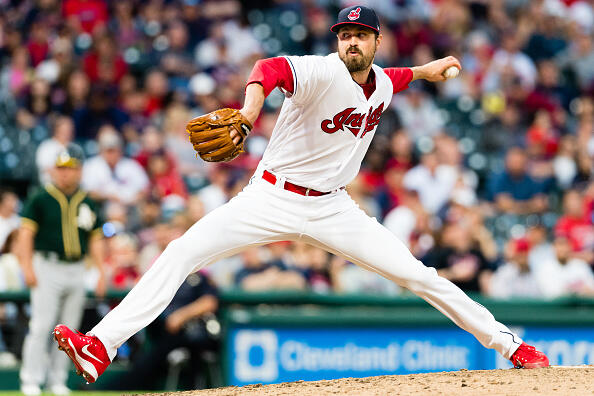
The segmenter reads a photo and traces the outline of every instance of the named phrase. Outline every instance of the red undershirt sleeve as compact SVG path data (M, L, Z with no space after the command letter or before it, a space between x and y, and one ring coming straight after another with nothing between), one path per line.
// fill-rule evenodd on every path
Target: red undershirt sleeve
M410 68L386 68L383 69L387 76L391 79L393 86L393 93L395 94L408 88L408 84L412 81L413 73Z
M274 88L278 87L288 92L293 93L294 89L294 83L292 71L286 58L282 57L276 57L258 60L254 66L246 84L246 88L249 84L258 83L263 86L265 96L268 96Z

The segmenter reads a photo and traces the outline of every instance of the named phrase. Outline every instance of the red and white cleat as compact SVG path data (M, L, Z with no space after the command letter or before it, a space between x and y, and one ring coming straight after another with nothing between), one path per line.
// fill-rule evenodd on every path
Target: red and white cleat
M530 369L548 367L549 365L549 361L547 357L544 353L537 350L533 347L523 342L510 359L516 368L521 368Z
M94 336L88 336L78 332L74 332L64 325L57 325L52 333L58 344L58 348L64 351L73 362L76 367L77 374L82 376L89 383L95 382L100 375L104 372L111 362L104 346L98 338Z

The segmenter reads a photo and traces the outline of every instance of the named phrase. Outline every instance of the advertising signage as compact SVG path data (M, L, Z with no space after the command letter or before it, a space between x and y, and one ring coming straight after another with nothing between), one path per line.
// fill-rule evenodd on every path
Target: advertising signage
M433 328L407 328L403 329L383 328L265 328L239 327L230 330L227 351L229 384L237 386L256 383L275 383L302 380L306 381L350 377L362 377L395 374L404 374L449 371L463 369L483 369L510 368L511 364L496 353L481 346L472 335L454 327ZM546 353L552 364L570 365L594 364L594 328L549 328L524 327L513 329L529 343Z

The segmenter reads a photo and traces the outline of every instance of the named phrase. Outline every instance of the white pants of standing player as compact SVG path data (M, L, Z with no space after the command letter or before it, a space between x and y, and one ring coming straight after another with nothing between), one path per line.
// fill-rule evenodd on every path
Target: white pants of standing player
M239 252L246 247L284 240L300 240L316 245L345 258L365 268L376 272L409 289L435 307L462 328L470 332L486 347L495 349L508 359L521 343L520 338L496 320L488 310L473 301L451 282L438 276L435 269L426 267L414 257L402 242L374 219L367 216L343 189L321 197L303 196L275 186L255 176L253 182L227 204L213 211L191 227L183 236L172 242L121 303L89 332L99 338L106 347L111 360L115 357L117 348L131 336L150 323L165 309L188 274L216 261Z
M37 286L31 290L31 318L29 324L29 331L25 339L23 347L23 360L20 372L20 379L22 384L34 384L40 386L47 380L47 386L66 384L70 361L67 356L51 344L51 334L54 327L59 323L75 327L80 325L85 301L84 278L84 263L65 263L54 260L49 260L39 254L34 254L33 265L37 280Z

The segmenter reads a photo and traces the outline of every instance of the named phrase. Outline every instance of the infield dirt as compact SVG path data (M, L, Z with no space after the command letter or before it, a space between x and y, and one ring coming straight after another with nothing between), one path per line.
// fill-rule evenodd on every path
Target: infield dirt
M422 374L384 376L361 378L349 378L309 382L303 381L270 385L250 385L242 387L229 387L196 391L160 393L161 396L302 396L346 395L350 396L435 395L473 396L488 395L501 395L510 396L563 395L571 396L594 395L594 366L579 366L577 367L551 367L543 369L527 370L510 369L504 370L473 371L463 370L452 372L445 372Z

